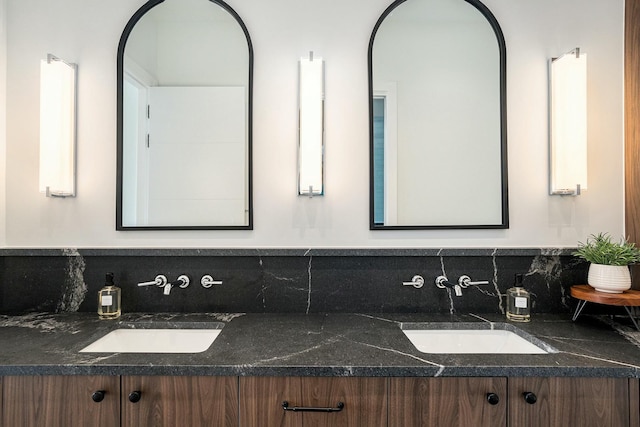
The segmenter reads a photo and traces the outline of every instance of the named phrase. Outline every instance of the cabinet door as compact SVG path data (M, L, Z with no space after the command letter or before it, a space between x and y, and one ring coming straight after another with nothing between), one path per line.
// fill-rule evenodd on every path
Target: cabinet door
M630 418L628 378L559 378L509 378L509 425L514 427L555 426L579 426L584 427L595 426L614 426L618 427L629 426Z
M629 383L630 397L629 401L630 403L630 426L640 426L640 379L629 379Z
M10 376L4 378L3 407L4 407L3 426L39 427L100 426L111 427L119 425L120 413L120 396L119 377L97 376ZM105 392L101 401L100 394L93 395L99 391Z
M238 377L168 376L122 376L122 427L181 426L197 427L204 426L225 427L238 426Z
M484 426L506 426L507 406L507 385L506 378L462 378L391 378L389 388L389 427L406 427L431 426L446 427L450 426L461 427L473 426L477 427Z
M240 382L240 418L242 427L274 426L287 427L299 426L310 427L339 426L360 427L387 426L387 382L386 378L322 377L241 377ZM326 408L338 408L341 401L344 405L343 410L330 412L309 411L309 409ZM288 402L288 407L304 410L283 410L284 401Z

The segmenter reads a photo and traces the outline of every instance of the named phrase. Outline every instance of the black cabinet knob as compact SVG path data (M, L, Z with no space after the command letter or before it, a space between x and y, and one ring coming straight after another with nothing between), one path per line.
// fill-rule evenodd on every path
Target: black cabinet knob
M523 395L525 402L529 404L535 404L537 401L537 396L532 392L524 392Z
M128 396L129 401L133 403L137 403L141 398L141 392L139 391L132 391Z
M486 397L489 404L493 405L497 405L498 404L500 400L498 395L495 393L487 393Z
M98 403L99 402L103 401L106 392L103 390L99 390L92 393L91 397L93 401Z

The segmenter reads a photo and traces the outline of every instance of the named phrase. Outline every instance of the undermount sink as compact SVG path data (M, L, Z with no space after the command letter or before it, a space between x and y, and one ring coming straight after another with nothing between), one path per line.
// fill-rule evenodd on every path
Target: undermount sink
M540 340L508 323L403 323L401 327L402 331L416 348L421 352L426 353L453 354L544 354L558 352L553 348Z
M195 327L171 326L164 327L153 323L148 326L141 327L137 326L115 329L79 351L83 353L198 353L206 351L220 334L223 323L207 323L206 326L199 325Z

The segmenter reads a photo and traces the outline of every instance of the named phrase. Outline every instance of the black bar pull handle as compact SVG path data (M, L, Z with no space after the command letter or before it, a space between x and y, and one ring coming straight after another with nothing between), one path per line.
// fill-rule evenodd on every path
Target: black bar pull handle
M282 409L286 411L303 412L339 412L343 410L345 405L343 402L338 402L336 407L299 407L295 406L293 407L289 407L289 402L285 400L282 404Z

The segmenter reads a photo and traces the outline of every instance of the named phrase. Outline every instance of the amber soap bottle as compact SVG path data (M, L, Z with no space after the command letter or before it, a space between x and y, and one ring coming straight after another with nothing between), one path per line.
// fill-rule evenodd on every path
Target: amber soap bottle
M507 319L516 322L530 322L530 294L523 286L523 274L516 274L515 279L515 283L513 287L508 289L506 294L507 304L507 308L506 315Z
M121 314L121 289L114 284L114 277L113 273L107 273L106 275L104 287L98 292L98 314L100 319L117 319Z

